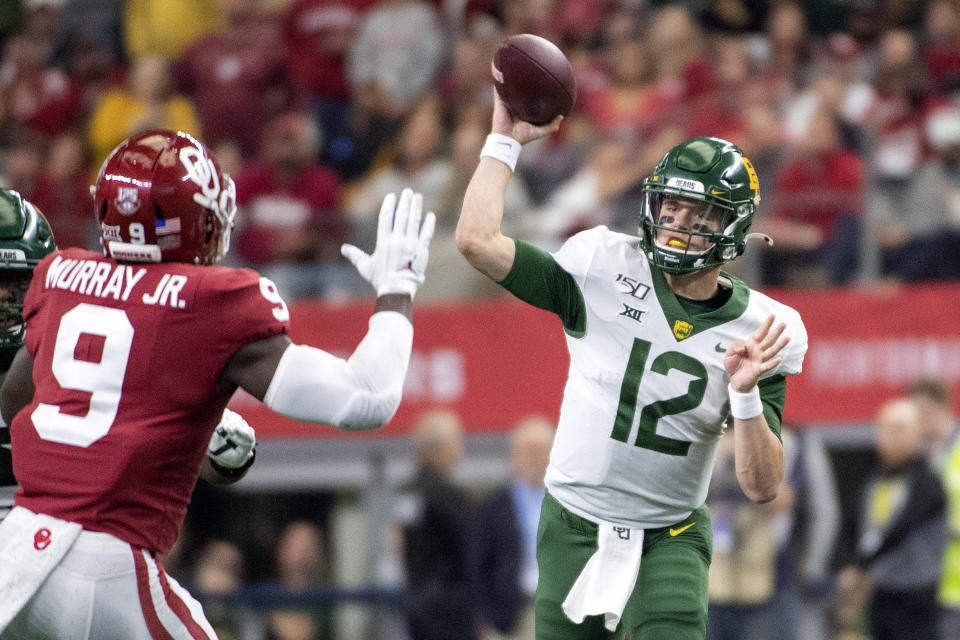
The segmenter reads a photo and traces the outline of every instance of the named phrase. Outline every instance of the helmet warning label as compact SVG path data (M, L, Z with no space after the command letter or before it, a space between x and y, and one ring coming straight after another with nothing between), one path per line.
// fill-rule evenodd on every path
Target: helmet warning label
M693 180L677 177L669 177L665 186L675 188L680 190L701 193L705 191L703 183Z

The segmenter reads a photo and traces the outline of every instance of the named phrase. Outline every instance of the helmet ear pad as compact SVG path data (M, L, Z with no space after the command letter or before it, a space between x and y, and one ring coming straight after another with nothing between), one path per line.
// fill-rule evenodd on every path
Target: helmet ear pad
M155 262L166 261L206 264L216 263L227 252L236 209L236 194L232 179L221 171L214 157L203 144L188 134L166 130L150 130L129 138L114 150L101 167L94 192L95 208L104 252L118 260Z
M732 143L718 138L697 137L686 141L667 152L643 183L643 198L639 223L642 248L649 259L664 271L675 273L687 273L703 269L715 268L733 260L743 253L749 229L759 204L759 180L752 164L738 147ZM656 243L657 232L665 229L658 221L660 201L667 195L702 201L722 212L719 231L707 234L713 246L701 252L661 246Z

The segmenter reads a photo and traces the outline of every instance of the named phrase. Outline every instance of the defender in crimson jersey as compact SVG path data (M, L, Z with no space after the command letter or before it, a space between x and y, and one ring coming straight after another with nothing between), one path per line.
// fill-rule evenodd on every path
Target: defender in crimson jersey
M246 344L286 333L289 315L275 287L252 271L174 263L147 265L118 263L94 252L70 249L53 254L38 265L23 309L29 328L25 347L33 357L37 386L32 403L13 421L14 471L23 487L15 502L20 506L113 534L137 546L166 553L177 538L210 436L234 390L217 380L231 356Z
M52 231L41 211L14 190L0 189L0 380L6 374L18 349L23 346L25 333L24 302L34 269L44 257L56 249ZM224 414L208 445L208 455L204 462L202 477L215 484L226 484L240 479L253 462L255 450L255 432L238 414L225 408ZM18 487L14 476L8 425L0 420L0 519L6 516L13 505L14 492Z
M0 393L0 409L11 424L15 472L22 486L13 510L0 526L0 638L215 638L199 604L167 575L155 558L176 541L192 491L207 457L207 447L230 396L239 386L277 412L296 419L348 428L375 428L390 420L399 403L412 343L411 300L422 280L435 218L429 213L421 224L422 198L408 190L384 200L373 255L346 244L342 251L379 293L368 332L348 360L288 340L289 310L272 283L255 272L212 266L227 252L235 209L234 185L201 143L184 133L151 130L120 144L101 169L94 200L105 255L74 249L53 253L38 265L23 308L28 329L25 349L19 351Z

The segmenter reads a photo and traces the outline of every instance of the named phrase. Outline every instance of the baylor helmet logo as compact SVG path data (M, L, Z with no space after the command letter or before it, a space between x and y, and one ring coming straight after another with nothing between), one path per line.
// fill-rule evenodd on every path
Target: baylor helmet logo
M677 340L682 340L686 338L691 334L693 327L690 323L682 320L676 320L673 326L673 333Z
M749 180L749 186L751 190L753 190L755 197L759 197L759 179L757 173L749 159L744 156L741 159L744 166L748 174Z

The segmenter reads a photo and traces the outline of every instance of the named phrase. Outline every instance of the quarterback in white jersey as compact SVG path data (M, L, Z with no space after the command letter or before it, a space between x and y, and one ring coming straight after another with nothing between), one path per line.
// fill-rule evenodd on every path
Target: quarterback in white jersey
M538 640L580 638L702 638L706 627L706 580L712 541L705 501L717 444L729 417L733 419L738 477L745 495L759 503L773 499L783 478L783 451L779 436L787 376L800 373L808 339L798 313L719 270L743 252L759 201L759 180L751 163L736 145L718 138L695 137L669 151L645 181L638 236L613 232L602 226L578 233L553 254L501 234L502 196L522 144L558 129L560 118L543 127L515 120L497 97L492 131L466 193L457 232L457 245L470 263L521 299L558 315L566 331L570 363L557 432L546 475L547 490L538 534L540 578L535 604Z
M782 361L764 375L774 388L782 385L782 375L799 374L806 343L798 313L732 278L721 278L721 286L731 290L726 304L702 316L691 315L677 301L661 271L652 268L639 249L638 238L599 227L575 235L553 256L560 267L572 276L583 296L585 331L566 334L571 364L546 483L553 496L571 511L588 518L599 517L634 528L662 527L679 522L705 501L717 444L730 409L724 360L728 346L755 332L771 314L787 323L785 333L793 338L781 352ZM779 430L779 418L772 426Z

